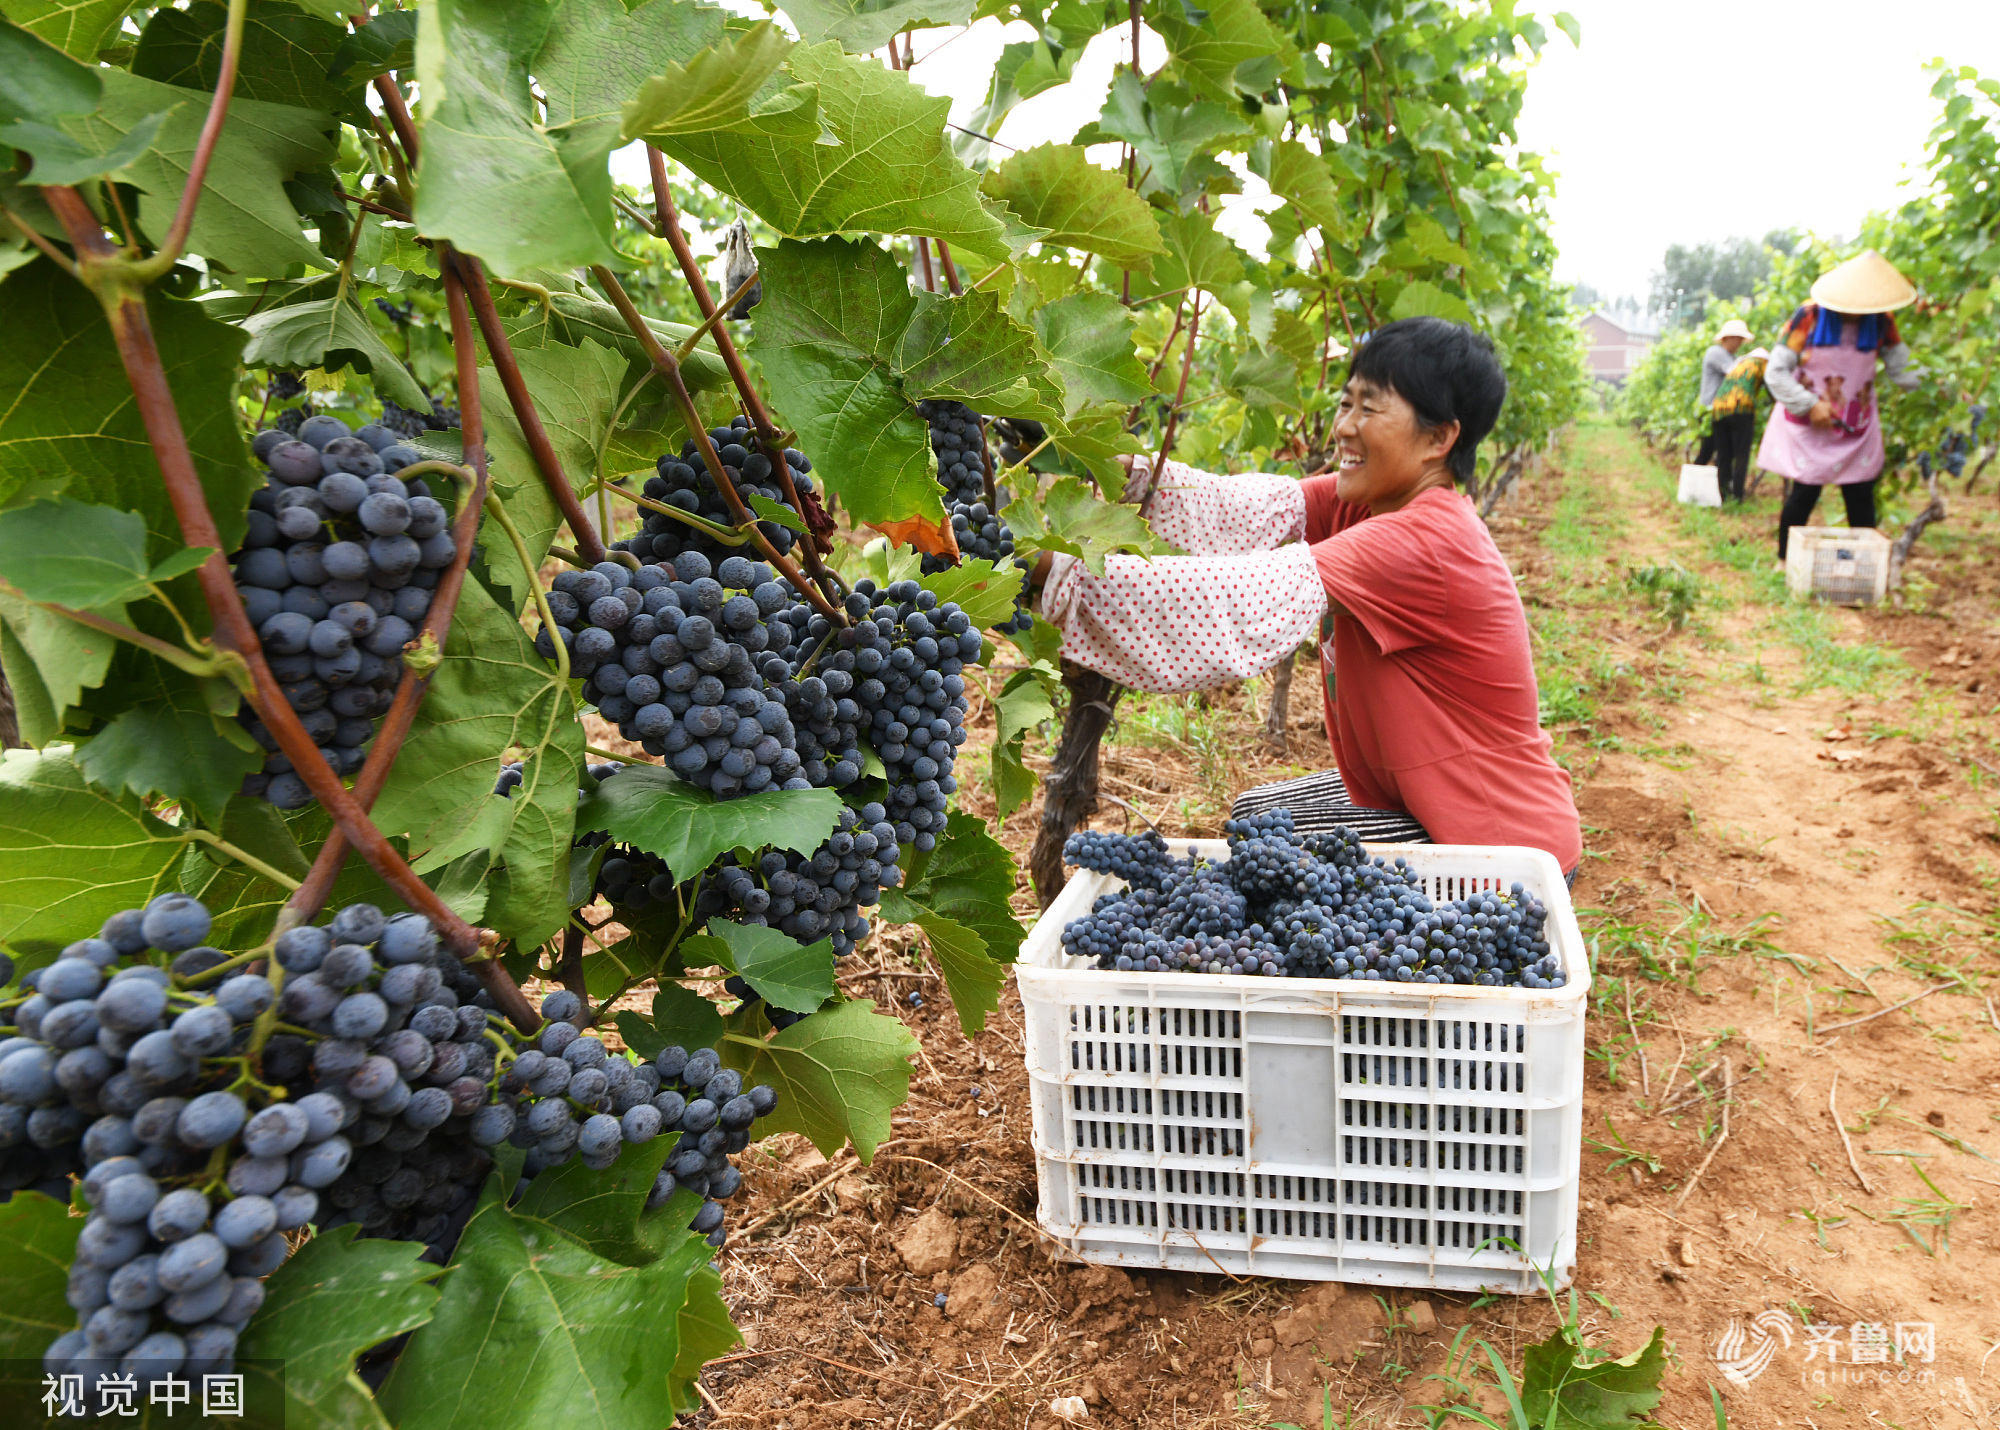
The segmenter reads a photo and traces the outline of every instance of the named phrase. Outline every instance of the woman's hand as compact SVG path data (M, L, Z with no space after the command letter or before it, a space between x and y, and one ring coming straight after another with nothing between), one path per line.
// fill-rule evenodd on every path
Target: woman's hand
M1824 398L1814 404L1809 414L1809 420L1812 426L1823 429L1835 426L1837 419L1833 406Z
M1156 489L1158 481L1151 459L1144 455L1125 454L1118 457L1119 464L1126 470L1126 479L1123 490L1118 500L1123 503L1144 507Z

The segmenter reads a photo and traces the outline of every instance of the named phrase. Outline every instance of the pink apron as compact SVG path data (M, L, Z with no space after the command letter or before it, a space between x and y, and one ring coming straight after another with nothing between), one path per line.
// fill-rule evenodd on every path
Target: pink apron
M1830 401L1842 425L1816 429L1805 416L1794 416L1780 406L1768 422L1758 456L1758 466L1795 481L1817 486L1854 484L1878 477L1886 455L1877 415L1875 378L1880 351L1859 352L1852 344L1859 325L1850 319L1844 323L1840 346L1807 347L1801 354L1796 377L1816 398Z

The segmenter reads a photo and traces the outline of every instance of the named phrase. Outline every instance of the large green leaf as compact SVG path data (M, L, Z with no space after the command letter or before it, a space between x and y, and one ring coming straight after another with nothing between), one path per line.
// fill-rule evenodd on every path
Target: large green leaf
M667 1134L640 1146L627 1146L609 1169L592 1170L576 1159L536 1176L512 1210L517 1217L540 1222L573 1238L594 1253L621 1264L636 1265L652 1261L686 1235L684 1219L678 1236L670 1229L671 1217L648 1215L644 1206L676 1138ZM698 1205L684 1203L684 1215Z
M1389 317L1396 320L1422 316L1442 317L1455 322L1470 322L1473 315L1463 299L1445 291L1429 281L1418 279L1408 283L1399 291L1390 309Z
M63 53L60 49L25 30L0 23L0 121L30 120L47 125L65 117L87 114L98 106L102 88L94 69Z
M336 370L347 366L372 376L375 391L417 411L429 410L429 398L401 361L393 354L358 306L358 300L351 292L262 310L242 319L239 325L250 339L242 357L245 365Z
M8 1252L0 1261L0 1360L39 1362L52 1341L77 1325L77 1317L66 1301L68 1275L84 1220L70 1216L68 1205L34 1191L18 1191L0 1205L0 1243Z
M851 59L832 41L792 50L787 67L796 82L818 85L822 135L710 133L669 138L660 145L705 182L745 204L783 235L806 237L856 230L923 234L976 248L997 246L1002 225L978 203L977 175L960 163L942 137L950 100L930 97L906 76L870 60Z
M423 148L413 218L426 237L449 240L509 277L536 268L562 269L619 262L612 245L611 182L606 162L612 138L597 124L567 137L546 126L530 86L530 62L548 36L556 11L546 0L437 0L420 11L417 76L425 100L420 113Z
M1138 157L1137 189L1143 196L1157 191L1178 197L1193 162L1214 148L1247 132L1243 119L1213 102L1179 105L1164 101L1156 107L1148 97L1146 85L1128 70L1121 70L1114 80L1099 118L1071 141L1081 146L1116 138L1132 145Z
M77 749L77 762L94 786L144 799L155 794L190 807L215 822L246 776L262 767L264 752L232 715L214 709L215 691L165 663L146 660L143 675L119 680L120 695L133 703Z
M337 84L366 82L381 74L414 67L418 12L414 10L391 10L379 14L366 25L358 26L343 38L328 67L328 79Z
M727 949L730 964L769 1004L798 1013L812 1013L834 994L834 957L829 939L805 946L774 929L734 923L720 918L711 918L706 926L707 935ZM699 963L690 953L690 967Z
M188 244L208 261L246 276L282 276L294 262L322 269L328 262L302 232L303 224L285 192L284 181L303 171L326 168L335 158L334 117L325 111L241 98L233 101L214 153ZM102 69L103 104L93 115L63 121L61 127L94 153L107 151L153 115L168 115L148 151L124 169L121 177L139 191L138 223L155 238L165 235L184 187L210 101L208 92L161 83L115 69Z
M627 1046L649 1060L670 1044L692 1049L715 1046L724 1033L723 1017L708 998L675 982L660 982L647 1015L633 1010L620 1011L614 1019Z
M1218 293L1242 281L1245 267L1244 254L1228 237L1217 231L1212 216L1197 211L1186 214L1157 214L1160 231L1168 251L1165 256L1155 260L1147 292L1169 292L1186 288ZM1143 285L1134 282L1134 298L1139 296Z
M1089 405L1073 413L1060 424L1051 424L1049 431L1054 448L1064 457L1081 465L1107 490L1122 490L1124 472L1117 459L1120 455L1137 454L1148 449L1127 427L1128 404L1118 399Z
M146 812L137 801L92 788L68 753L9 750L0 756L0 942L26 954L50 953L96 930L112 913L141 906L169 886L183 843L174 828Z
M1582 1351L1571 1330L1561 1327L1546 1340L1525 1348L1519 1398L1531 1424L1542 1430L1629 1430L1652 1423L1652 1413L1662 1403L1661 1383L1667 1367L1664 1328L1656 1326L1645 1345L1625 1357L1591 1361Z
M687 1296L679 1316L680 1349L672 1374L673 1407L682 1415L699 1409L702 1403L695 1386L707 1364L725 1355L743 1340L722 1297L722 1280L719 1272L707 1264L698 1267L689 1281Z
M1023 222L1052 231L1045 241L1098 255L1121 267L1144 268L1164 247L1149 206L1126 184L1123 176L1091 162L1082 148L1072 145L1044 144L1015 154L985 176L981 192L1005 202Z
M397 764L374 809L375 822L387 833L409 833L413 858L419 871L438 870L476 849L486 851L505 869L488 876L491 893L482 921L526 947L537 944L561 927L569 909L569 864L584 739L568 688L536 653L522 628L476 580L466 582L445 650ZM494 782L503 753L513 749L524 760L525 780L509 797L495 793Z
M0 0L0 14L78 59L93 63L131 5L131 0Z
M969 1037L984 1029L987 1014L995 1010L1008 967L1016 957L1024 933L1009 904L1016 876L1011 854L986 833L984 822L966 814L953 814L945 835L928 856L917 855L906 887L884 891L882 910L886 920L919 925L946 979L963 1030Z
M162 560L185 545L102 309L89 291L44 260L12 273L0 285L0 332L35 335L35 341L0 345L0 391L9 395L0 412L0 508L38 496L68 495L80 501L137 512L146 521L151 559ZM148 314L191 454L224 545L232 550L243 536L248 499L260 482L246 450L235 408L236 363L243 333L210 317L196 304L163 297L149 292Z
M1209 0L1197 11L1177 0L1157 0L1146 9L1150 23L1165 39L1177 65L1201 90L1226 103L1234 101L1239 91L1257 95L1269 90L1280 73L1297 61L1296 51L1266 18L1254 0Z
M550 1220L506 1208L507 1175L494 1176L460 1240L434 1319L412 1338L380 1398L397 1430L490 1430L497 1425L560 1424L580 1430L656 1430L673 1420L671 1376L679 1355L678 1316L687 1299L690 1277L711 1255L704 1239L683 1232L665 1253L637 1266L608 1259L576 1238L576 1222ZM586 1225L624 1217L614 1198L584 1213Z
M970 401L998 414L1054 418L1062 405L1060 382L1036 350L1032 334L1006 315L993 296L977 291L956 299L910 292L906 274L890 254L871 244L834 240L809 245L792 241L757 251L766 290L756 326L757 351L778 406L810 452L841 453L843 460L822 465L826 481L857 521L878 525L913 517L941 522L942 508L927 427L913 409L917 400L933 397Z
M248 0L237 79L232 101L248 99L363 116L357 91L358 77L349 78L344 85L329 79L330 68L346 37L344 28L279 0ZM184 9L165 7L154 11L140 37L132 62L132 72L142 77L198 91L212 91L219 77L228 8L217 0L195 0Z
M931 575L918 577L922 586L938 595L940 603L956 602L977 629L987 629L1011 619L1022 590L1022 573L1010 563L1002 565L979 559L966 559L956 566Z
M1032 796L1036 779L1023 760L1026 733L1056 716L1048 689L1056 682L1052 671L1030 669L1017 672L1009 679L995 703L997 731L990 760L990 781L995 797L997 815L1002 819L1025 805Z
M1286 139L1257 146L1252 153L1252 168L1268 182L1273 193L1294 206L1306 225L1337 231L1343 223L1339 193L1326 161L1298 141Z
M1036 336L1065 389L1067 418L1089 404L1111 401L1129 406L1151 395L1152 389L1134 348L1132 311L1108 293L1084 292L1037 306L1032 316Z
M898 1019L878 1013L871 1001L855 1000L821 1010L765 1040L734 1032L726 1035L721 1050L726 1064L744 1072L746 1084L768 1083L780 1093L778 1108L759 1124L764 1132L795 1131L805 1134L826 1157L851 1140L863 1165L872 1161L875 1149L889 1135L891 1113L907 1099L911 1068L909 1060L919 1051L916 1039Z
M837 41L849 54L864 55L881 48L892 37L909 30L942 26L961 26L970 23L974 7L973 0L784 0L783 8L807 43L816 44L829 40Z
M995 65L985 99L951 141L956 152L969 163L985 163L992 147L986 136L995 136L1011 110L1024 100L1069 81L1090 39L1104 27L1105 10L1084 0L1059 0L1045 21L1042 37L1006 45ZM1074 30L1062 25L1068 18L1077 21Z
M13 693L21 737L37 749L58 737L65 727L65 713L77 704L84 690L102 685L119 643L111 637L0 591L0 664ZM116 619L123 610L106 610L98 613Z
M150 584L165 581L199 563L209 551L206 547L176 553L164 567L154 568L146 559L147 534L143 520L135 513L59 498L0 512L0 576L30 600L87 609L113 606L146 595Z
M264 1304L246 1328L237 1350L238 1358L283 1361L284 1423L290 1430L387 1430L388 1423L354 1366L363 1350L428 1323L440 1294L429 1282L438 1268L420 1259L423 1248L415 1243L359 1238L359 1228L351 1225L320 1232L308 1240L267 1280Z
M679 882L691 879L727 850L772 848L810 855L829 837L836 825L842 802L833 790L766 791L721 801L695 788L660 766L636 765L597 785L576 803L577 831L597 831L661 857Z
M794 86L757 103L795 44L768 20L739 35L724 38L681 63L669 60L661 73L648 76L621 109L619 135L624 139L647 137L655 139L723 130L816 137L818 93L810 86Z
M1004 508L1001 516L1010 526L1021 550L1052 550L1079 557L1093 574L1103 575L1105 557L1117 551L1145 555L1159 554L1169 549L1156 539L1134 507L1100 500L1077 477L1060 477L1039 502L1026 493Z
M62 129L35 123L22 122L0 127L0 144L11 145L29 154L33 161L28 182L40 186L77 184L100 175L113 173L131 166L153 145L167 117L165 112L142 118L109 148L101 151L92 144L84 144Z

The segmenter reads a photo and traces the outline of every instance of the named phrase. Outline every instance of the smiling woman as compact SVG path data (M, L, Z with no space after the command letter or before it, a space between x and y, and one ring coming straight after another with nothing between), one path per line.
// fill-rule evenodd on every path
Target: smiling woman
M1421 317L1386 325L1358 348L1338 410L1338 474L1297 481L1273 474L1215 475L1170 462L1156 479L1140 465L1126 495L1146 507L1154 532L1190 554L1176 557L1109 557L1102 578L1064 556L1049 557L1038 570L1044 615L1064 630L1063 656L1140 689L1187 691L1247 676L1276 663L1320 623L1328 732L1343 785L1322 778L1310 789L1252 791L1239 802L1238 814L1288 802L1301 828L1368 821L1371 812L1402 811L1439 842L1544 848L1568 871L1581 855L1580 831L1568 776L1554 761L1541 727L1525 616L1510 572L1469 499L1457 491L1506 399L1506 382L1488 341L1462 325Z

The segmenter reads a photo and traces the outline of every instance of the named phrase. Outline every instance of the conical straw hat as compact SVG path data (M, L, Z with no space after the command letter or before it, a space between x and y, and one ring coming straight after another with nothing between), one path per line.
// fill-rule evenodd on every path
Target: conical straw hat
M1884 313L1905 307L1915 301L1917 290L1879 252L1871 248L1823 274L1812 286L1811 297L1818 304L1839 313L1857 315Z

